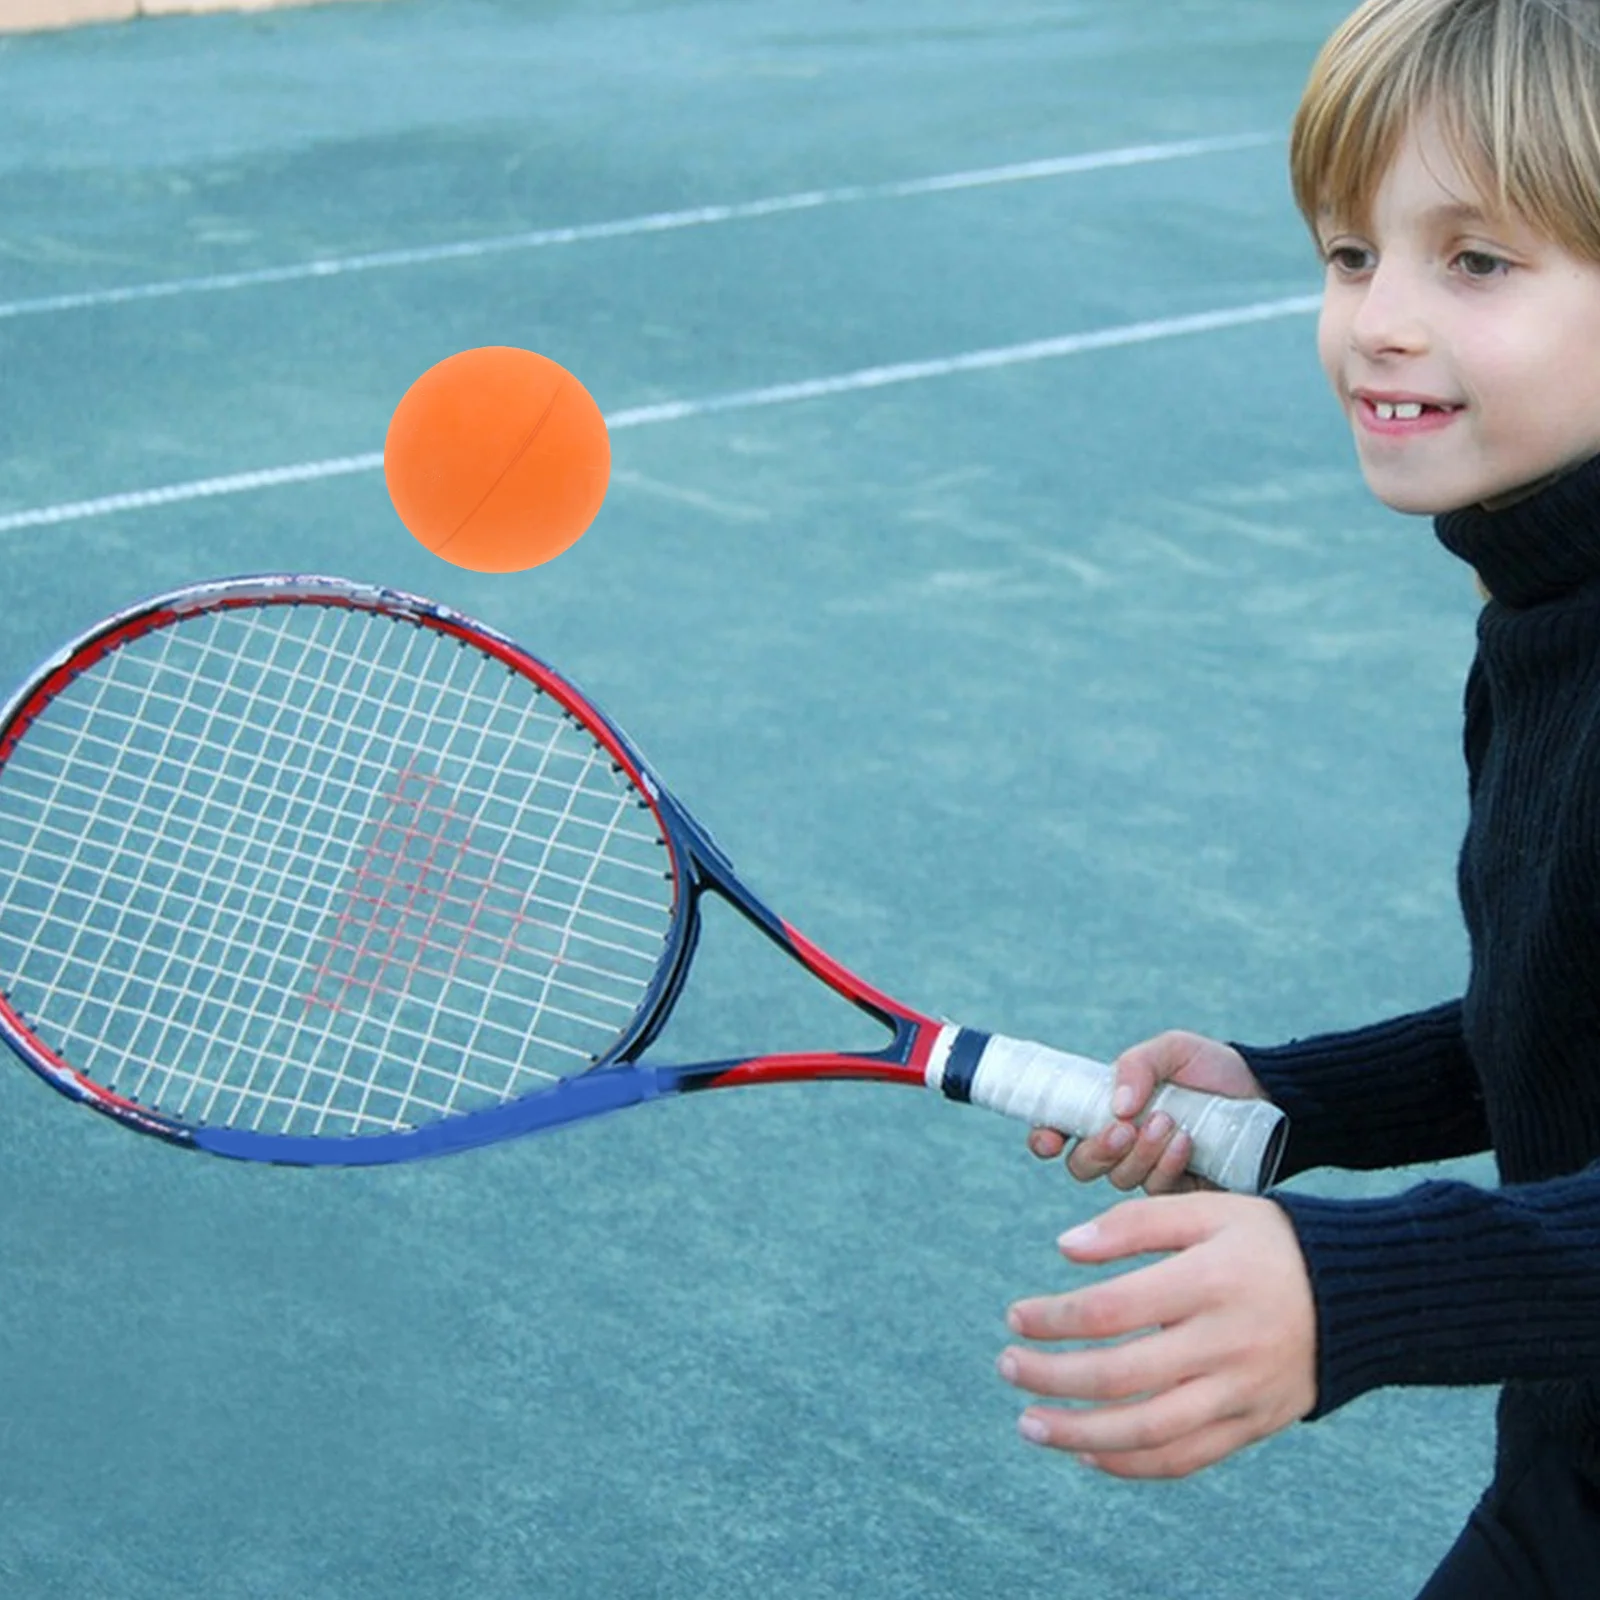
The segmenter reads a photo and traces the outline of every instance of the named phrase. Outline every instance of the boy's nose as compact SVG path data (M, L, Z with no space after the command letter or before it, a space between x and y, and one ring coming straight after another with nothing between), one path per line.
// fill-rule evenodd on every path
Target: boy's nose
M1417 353L1428 345L1428 331L1415 297L1398 275L1385 277L1381 266L1368 283L1367 290L1350 325L1349 335L1352 348L1364 357L1371 358L1394 353Z

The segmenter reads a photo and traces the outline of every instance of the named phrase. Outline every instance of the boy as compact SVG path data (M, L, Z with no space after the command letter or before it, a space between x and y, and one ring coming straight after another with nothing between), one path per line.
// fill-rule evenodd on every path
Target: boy
M1387 1384L1500 1384L1495 1480L1424 1593L1427 1599L1600 1595L1600 0L1365 0L1319 54L1294 124L1290 158L1296 198L1326 265L1319 358L1352 427L1363 477L1386 506L1431 517L1439 541L1474 567L1488 597L1464 700L1470 819L1458 872L1473 961L1465 996L1406 1017L1266 1050L1165 1033L1119 1058L1120 1121L1072 1149L1069 1171L1155 1196L1119 1205L1061 1242L1078 1262L1170 1251L1160 1262L1072 1293L1016 1303L1008 1321L1027 1340L1127 1341L1048 1351L1015 1345L999 1361L1007 1380L1040 1397L1096 1402L1076 1408L1030 1406L1023 1434L1125 1478L1186 1475L1298 1419L1321 1417L1364 1391ZM1187 1141L1158 1116L1140 1132L1131 1121L1159 1080L1274 1100L1293 1121L1284 1174L1321 1166L1385 1168L1493 1149L1501 1187L1436 1181L1374 1201L1223 1195L1183 1176ZM1032 1149L1054 1157L1065 1141L1036 1129Z

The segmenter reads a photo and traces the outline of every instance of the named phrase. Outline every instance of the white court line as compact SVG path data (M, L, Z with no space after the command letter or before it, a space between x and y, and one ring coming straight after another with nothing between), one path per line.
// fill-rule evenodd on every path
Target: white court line
M1073 173L1184 158L1278 142L1277 134L1252 133L1130 147L891 183L843 186L724 205L713 205L584 225L544 229L433 246L399 249L287 265L4 302L0 302L0 319L113 305L137 301L311 279L452 260L471 259L499 253L662 232L876 199L894 199L1056 177Z
M868 368L824 378L632 408L611 413L604 419L612 431L729 411L751 409L1063 357L1091 350L1111 348L1311 313L1320 307L1321 295L1312 294L1166 319L1122 325L1093 331L921 361ZM381 451L254 471L0 515L0 533L205 498L377 470L383 465Z

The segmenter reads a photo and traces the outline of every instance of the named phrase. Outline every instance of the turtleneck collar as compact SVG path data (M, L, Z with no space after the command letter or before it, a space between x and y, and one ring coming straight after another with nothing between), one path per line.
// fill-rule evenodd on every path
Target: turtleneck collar
M1434 517L1435 534L1446 548L1472 565L1495 599L1516 609L1556 598L1600 577L1600 455L1550 481L1525 498L1492 511L1476 504Z

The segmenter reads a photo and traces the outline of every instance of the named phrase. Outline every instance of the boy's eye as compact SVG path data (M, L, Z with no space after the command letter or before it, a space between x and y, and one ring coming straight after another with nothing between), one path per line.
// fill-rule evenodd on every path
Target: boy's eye
M1470 278L1490 278L1500 275L1501 271L1508 268L1509 264L1501 258L1487 252L1475 250L1462 250L1455 258L1462 268L1465 275Z
M1346 273L1355 273L1364 270L1368 264L1369 252L1353 246L1338 246L1325 252L1326 261L1340 271Z

